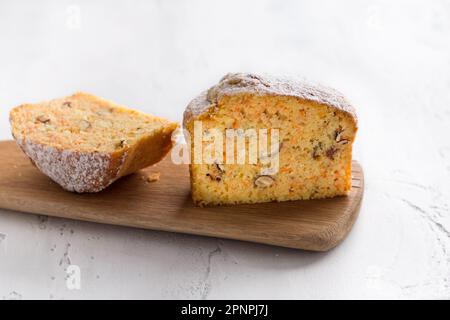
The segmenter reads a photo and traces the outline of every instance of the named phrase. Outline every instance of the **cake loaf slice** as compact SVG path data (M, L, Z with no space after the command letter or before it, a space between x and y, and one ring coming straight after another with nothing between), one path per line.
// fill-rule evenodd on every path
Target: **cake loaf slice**
M227 75L216 85L194 99L188 106L184 115L184 126L187 132L192 159L190 169L193 201L199 205L214 205L325 198L347 194L351 188L352 145L357 131L357 119L354 108L350 104L340 93L330 88L290 79L239 73ZM241 145L244 150L245 162L238 162L239 143L227 148L229 130L233 137L244 136L245 140ZM216 137L217 132L223 134L223 146L212 145L211 139L204 137L209 135ZM260 133L267 132L267 149L262 148L265 144ZM274 167L272 162L265 161L268 156L279 162ZM257 145L257 158L250 159ZM195 135L200 133L204 136L200 139ZM249 141L256 135L257 141Z
M173 122L123 107L98 97L84 93L76 93L74 95L37 104L25 104L15 108L9 113L13 136L26 155L30 158L37 168L66 190L81 193L99 192L121 177L128 175L160 161L170 150L172 146L171 134L179 126Z

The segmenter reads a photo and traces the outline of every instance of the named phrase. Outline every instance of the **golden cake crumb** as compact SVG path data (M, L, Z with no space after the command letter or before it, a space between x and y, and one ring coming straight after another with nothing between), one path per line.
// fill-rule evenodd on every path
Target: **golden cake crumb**
M332 89L295 80L250 74L237 73L227 75L216 85L193 100L186 109L184 116L184 126L190 136L191 155L195 154L194 143L194 131L195 123L201 122L203 132L207 133L217 129L222 133L231 129L254 130L267 129L269 133L277 129L279 133L279 146L275 153L279 156L279 166L274 172L264 171L266 165L260 156L255 164L247 160L244 164L226 162L226 142L223 146L223 153L216 163L191 163L190 170L193 201L198 205L215 205L324 198L345 195L351 190L352 145L357 131L357 118L353 108L341 94ZM250 147L248 138L244 145L245 154L249 155ZM209 142L202 140L202 151L208 148ZM235 160L237 151L234 149L233 155Z

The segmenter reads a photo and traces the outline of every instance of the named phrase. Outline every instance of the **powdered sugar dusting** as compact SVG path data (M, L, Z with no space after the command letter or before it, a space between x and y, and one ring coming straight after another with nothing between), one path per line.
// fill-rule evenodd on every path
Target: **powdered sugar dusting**
M81 193L88 192L99 192L115 181L118 177L120 168L115 172L111 172L112 162L111 154L101 153L81 153L76 151L66 150L60 150L56 148L34 142L29 139L16 139L22 149L31 159L37 167L41 171L65 189L69 191Z
M222 96L246 93L261 95L271 95L290 96L327 105L350 114L357 122L356 112L353 107L345 98L341 93L331 88L318 84L309 83L303 80L284 77L278 77L267 75L260 75L241 73L230 73L221 79L219 83L197 97L189 104L184 114L184 124L209 109L215 107L218 99Z

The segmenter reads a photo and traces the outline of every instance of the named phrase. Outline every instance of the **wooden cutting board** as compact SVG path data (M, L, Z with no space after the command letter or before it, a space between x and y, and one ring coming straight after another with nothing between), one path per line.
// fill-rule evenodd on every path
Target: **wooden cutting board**
M0 145L0 208L73 219L156 230L160 230L224 238L241 240L307 250L324 251L331 249L343 240L351 229L358 215L364 191L364 181L362 167L354 160L352 190L348 196L331 199L203 208L194 206L190 197L189 173L187 165L174 165L168 157L159 164L118 181L100 193L83 195L66 192L36 169L13 141L2 141ZM143 180L142 176L152 172L161 172L160 181L149 183Z

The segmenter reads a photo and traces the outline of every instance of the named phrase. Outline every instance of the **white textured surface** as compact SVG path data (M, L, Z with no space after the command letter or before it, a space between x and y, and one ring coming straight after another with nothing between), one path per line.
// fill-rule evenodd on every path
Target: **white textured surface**
M185 106L198 93L216 82L227 72L240 71L297 74L334 87L343 92L357 108L360 128L355 147L355 156L365 168L366 192L360 217L347 240L331 252L319 254L239 242L123 228L21 214L0 210L0 298L389 298L450 298L450 39L450 3L444 0L428 1L268 1L133 1L99 1L12 1L0 3L0 106L0 139L9 138L8 109L21 103L63 96L78 90L91 92L126 105L180 120ZM81 266L82 290L67 290L64 269L71 263ZM81 9L80 26L70 16Z

